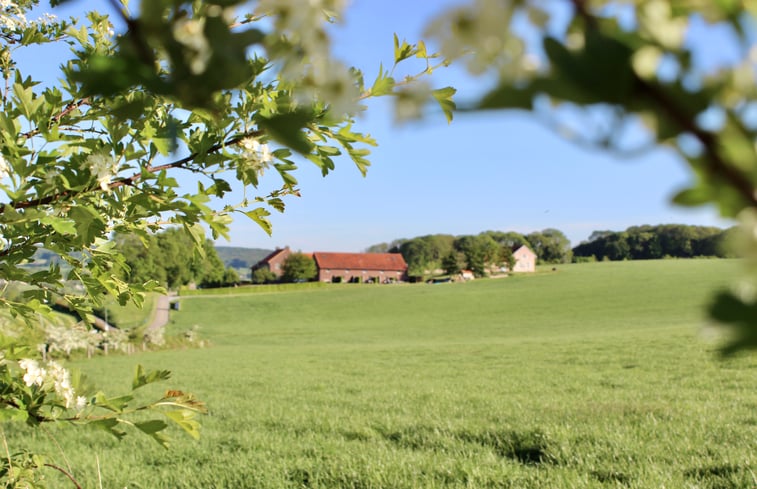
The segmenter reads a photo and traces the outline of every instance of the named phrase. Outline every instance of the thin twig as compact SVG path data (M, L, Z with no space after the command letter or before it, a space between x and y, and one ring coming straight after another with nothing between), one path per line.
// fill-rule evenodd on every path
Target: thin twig
M43 431L52 441L62 456L65 463L69 472L73 474L73 470L71 464L62 448L55 437L54 438L49 431L44 425L40 425Z
M8 474L10 479L14 479L13 468L12 460L8 445L6 435L1 425L0 427L0 436L2 437L3 445L4 446L8 462Z
M53 464L45 463L44 466L47 467L57 470L65 475L74 485L77 489L82 489L82 487L74 477L64 469L60 467Z

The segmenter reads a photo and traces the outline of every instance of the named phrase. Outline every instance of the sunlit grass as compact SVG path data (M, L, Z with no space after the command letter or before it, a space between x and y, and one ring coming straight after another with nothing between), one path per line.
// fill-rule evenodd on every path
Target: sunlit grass
M705 321L703 307L713 287L725 286L736 274L736 262L706 260L592 264L560 267L541 274L459 284L375 286L342 284L322 289L238 297L185 298L170 327L177 332L198 325L210 348L95 359L80 366L101 384L128 385L133 364L172 369L176 373L169 385L192 391L209 403L210 415L203 419L203 438L196 443L178 434L175 448L166 452L146 438L132 437L120 443L97 432L54 431L85 487L96 487L96 460L101 464L105 487L220 487L323 488L514 487L752 488L757 484L757 360L748 356L722 360L700 333ZM48 438L13 428L8 432L10 444L37 443L56 460L63 458Z

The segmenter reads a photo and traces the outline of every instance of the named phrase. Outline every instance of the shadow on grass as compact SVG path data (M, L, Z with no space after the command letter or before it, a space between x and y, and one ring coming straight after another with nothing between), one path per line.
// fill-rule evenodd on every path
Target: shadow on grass
M538 430L524 431L491 429L485 430L476 430L448 431L422 426L412 426L399 430L390 430L379 428L375 428L384 440L406 449L435 451L442 450L454 450L456 445L461 443L477 445L490 450L498 456L518 462L525 465L536 465L557 462L550 452L551 442L546 434Z
M740 489L750 487L757 487L757 478L753 472L748 468L731 465L712 465L714 466L698 467L684 471L685 477L695 480L698 484L697 487L704 489Z

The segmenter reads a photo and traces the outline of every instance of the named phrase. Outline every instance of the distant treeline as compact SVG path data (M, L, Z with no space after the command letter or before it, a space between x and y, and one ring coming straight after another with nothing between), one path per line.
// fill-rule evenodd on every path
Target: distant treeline
M512 269L513 263L512 251L522 245L526 245L536 253L541 263L566 263L571 261L571 244L565 234L556 229L547 229L525 235L516 232L486 231L476 235L455 236L446 234L438 234L422 236L409 239L399 239L391 242L374 245L368 248L366 252L393 252L401 254L408 265L408 274L412 276L422 276L432 274L439 270L449 274L457 273L462 269L471 269L476 275L481 276L504 267Z
M239 282L239 275L231 268L226 268L217 253L212 241L208 240L204 242L202 255L195 251L193 238L182 228L171 228L159 233L140 236L132 234L116 234L114 238L117 249L123 253L127 267L123 272L121 278L131 283L143 283L150 280L155 280L172 290L192 283L204 288L233 285Z
M552 264L599 260L617 260L706 257L732 257L725 244L732 230L713 227L674 224L633 226L624 231L594 231L587 241L571 249L571 243L562 231L551 228L526 234L509 231L486 231L476 235L455 236L447 234L435 234L377 244L368 248L366 252L390 252L401 253L408 265L408 273L412 276L423 276L440 270L446 273L455 273L464 268L472 270L479 276L502 267L511 265L512 251L523 244L535 251L540 264Z
M725 244L733 230L713 227L674 224L652 225L633 226L623 231L594 231L588 240L573 248L574 261L599 260L620 260L657 259L669 257L683 258L700 257L732 257Z

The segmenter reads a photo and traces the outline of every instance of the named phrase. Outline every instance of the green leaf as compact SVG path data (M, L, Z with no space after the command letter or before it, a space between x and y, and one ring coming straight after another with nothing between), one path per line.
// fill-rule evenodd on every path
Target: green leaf
M730 328L733 338L720 350L723 355L731 355L740 351L757 349L757 302L746 302L729 292L721 292L716 297L709 309L710 317Z
M449 87L433 90L432 94L433 96L439 104L446 118L448 123L451 123L453 116L453 112L456 108L456 104L452 100L453 95L456 93L456 89Z
M701 186L685 189L677 193L671 200L676 204L684 206L697 206L710 203L714 198L711 188L699 185Z
M302 154L306 154L310 152L313 146L303 130L313 120L313 114L308 111L301 110L282 114L274 115L270 117L258 116L256 121L261 129L262 129L272 138L278 142Z
M146 372L141 364L138 364L135 369L135 373L132 385L132 390L135 390L148 384L169 379L171 375L171 372L167 370L155 370Z
M133 396L127 395L111 398L106 398L104 392L98 392L94 398L95 405L118 413L122 412L129 404L133 400Z
M270 236L272 233L272 224L267 218L270 214L270 212L263 208L258 208L251 210L242 213L245 215L256 223Z
M160 433L168 427L167 423L161 420L149 420L149 421L134 423L134 426L141 431L152 438L162 446L165 448L169 447L169 438L162 433Z
M396 34L394 34L394 60L395 64L415 55L417 51L403 39L401 45Z
M84 245L88 245L94 242L94 240L102 235L106 229L106 225L99 212L92 208L87 206L76 206L69 209L69 216L75 223L76 231L78 236Z
M532 110L534 92L528 87L518 88L508 84L503 84L488 93L480 100L476 106L479 109L515 109Z
M43 224L49 225L58 233L64 235L72 235L76 234L77 230L76 226L76 222L70 219L63 218L59 218L52 216L47 216L40 221Z
M370 91L372 96L378 96L390 94L393 90L395 86L395 80L383 71L383 66L380 66L379 72L376 79L373 84Z
M163 414L175 423L195 439L199 439L200 435L199 429L200 425L194 418L195 417L195 413L191 411L182 409L183 410L169 411Z
M89 422L87 426L97 429L103 430L109 433L115 437L120 440L127 435L124 432L115 428L120 424L118 420L114 418L107 418Z

